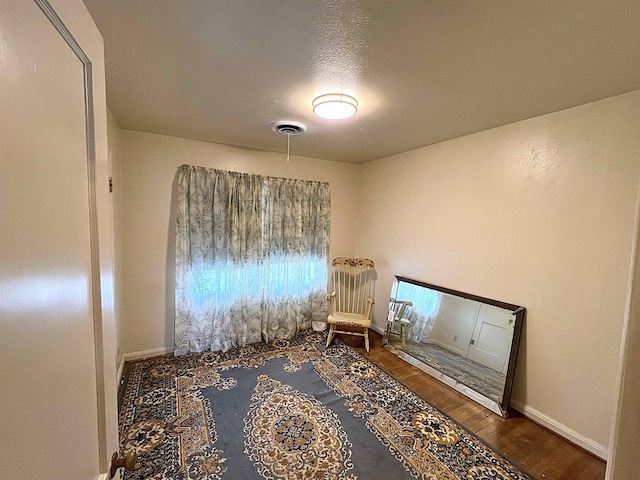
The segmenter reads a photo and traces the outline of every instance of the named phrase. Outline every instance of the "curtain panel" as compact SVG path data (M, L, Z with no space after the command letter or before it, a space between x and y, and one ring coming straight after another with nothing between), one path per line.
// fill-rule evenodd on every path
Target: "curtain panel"
M397 299L411 299L414 305L406 310L405 318L410 321L412 325L409 330L408 339L411 341L425 343L429 341L441 303L443 294L437 291L428 289L406 282L400 282L396 296Z
M177 198L175 296L175 355L191 352L227 350L232 347L277 338L292 338L302 329L310 328L312 321L326 320L327 271L330 221L330 195L328 183L278 178L183 165L178 172Z

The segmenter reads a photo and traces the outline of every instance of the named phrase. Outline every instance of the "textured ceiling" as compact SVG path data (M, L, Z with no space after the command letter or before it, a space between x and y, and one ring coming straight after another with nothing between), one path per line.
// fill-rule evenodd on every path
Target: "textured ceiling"
M608 0L379 1L255 0L84 0L104 38L108 105L122 128L282 152L286 150L286 138L271 131L273 121L291 120L307 124L308 132L291 140L293 154L360 163L494 127L640 89L640 2ZM311 102L316 95L334 92L350 93L360 101L360 110L353 118L337 121L322 120L312 113Z

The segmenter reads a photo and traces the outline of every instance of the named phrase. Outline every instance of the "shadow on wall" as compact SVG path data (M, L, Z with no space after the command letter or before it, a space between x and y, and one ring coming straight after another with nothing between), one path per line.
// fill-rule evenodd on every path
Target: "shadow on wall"
M173 348L174 344L175 322L175 259L176 237L176 211L177 195L178 171L177 169L172 184L171 201L169 207L170 210L169 221L166 262L166 285L165 314L165 346Z
M525 312L525 316L523 321L518 353L517 357L515 377L514 376L513 392L511 402L511 408L514 408L524 414L524 407L527 403L526 386L526 374L527 370L526 366L527 360L527 342L528 312Z

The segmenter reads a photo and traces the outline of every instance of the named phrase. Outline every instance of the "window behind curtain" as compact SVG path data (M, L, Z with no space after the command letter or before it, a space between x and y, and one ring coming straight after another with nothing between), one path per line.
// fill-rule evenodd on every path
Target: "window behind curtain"
M175 354L181 355L190 351L225 350L235 346L276 338L292 338L299 330L309 328L312 321L326 319L326 290L330 219L330 196L328 183L277 178L184 165L179 170L177 196Z

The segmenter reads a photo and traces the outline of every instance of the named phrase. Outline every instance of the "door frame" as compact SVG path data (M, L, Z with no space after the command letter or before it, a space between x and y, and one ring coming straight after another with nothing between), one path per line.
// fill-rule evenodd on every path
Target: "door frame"
M94 337L94 350L95 356L98 432L98 454L100 471L105 472L107 468L107 430L106 400L103 337L102 293L97 201L96 182L96 152L93 66L91 60L69 30L66 25L47 0L33 0L83 65L83 74L86 152L87 160L89 224L91 267L91 297Z

